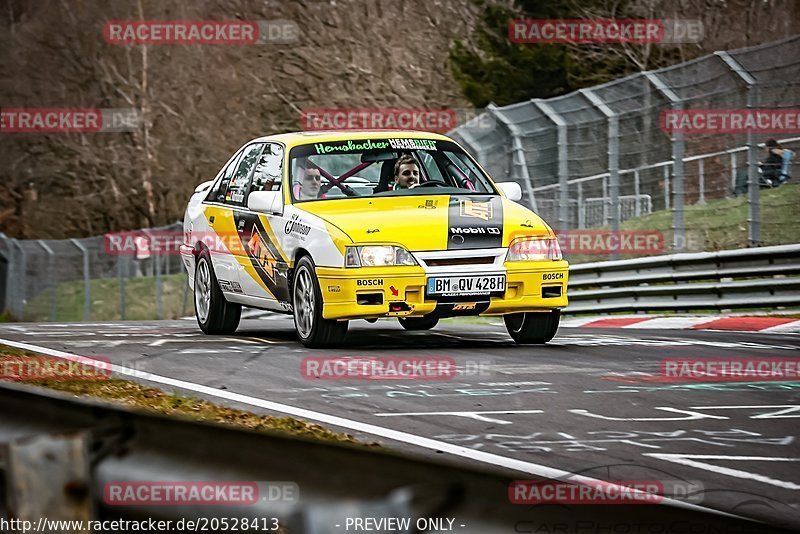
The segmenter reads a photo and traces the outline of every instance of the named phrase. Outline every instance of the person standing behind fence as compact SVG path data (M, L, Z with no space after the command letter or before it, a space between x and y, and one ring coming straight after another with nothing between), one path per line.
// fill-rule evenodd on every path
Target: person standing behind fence
M134 241L136 248L136 261L137 265L136 274L138 276L149 276L152 265L151 264L151 259L150 242L147 236L140 234L135 237Z
M780 185L789 179L789 169L793 155L793 152L780 146L775 139L768 139L765 143L765 147L768 152L767 158L763 161L759 162L762 172L763 178L769 180L774 187Z

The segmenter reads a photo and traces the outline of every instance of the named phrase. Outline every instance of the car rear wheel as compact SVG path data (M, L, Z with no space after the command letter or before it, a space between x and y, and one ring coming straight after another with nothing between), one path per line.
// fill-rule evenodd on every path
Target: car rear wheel
M407 330L428 330L434 328L440 322L438 317L428 315L430 316L417 317L397 318L402 327Z
M543 344L549 342L555 335L558 329L560 318L560 310L553 310L549 312L530 312L505 315L504 320L508 332L517 344Z
M241 305L228 302L219 287L208 251L202 251L198 257L196 268L194 283L195 312L198 323L202 331L207 334L231 334L235 332L239 324L241 313Z
M342 342L346 335L348 327L348 321L327 320L322 317L323 302L313 263L308 256L304 256L297 263L295 268L292 287L293 311L296 332L299 339L304 346L318 348L334 346Z

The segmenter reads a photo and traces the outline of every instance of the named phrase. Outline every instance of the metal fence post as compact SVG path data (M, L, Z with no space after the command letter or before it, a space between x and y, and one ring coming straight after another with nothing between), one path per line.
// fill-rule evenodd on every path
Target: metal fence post
M737 184L736 182L737 160L737 156L735 152L731 152L730 156L731 168L731 191L735 193Z
M469 131L469 129L463 126L454 130L473 153L475 158L482 167L486 168L486 162L484 152L480 145Z
M161 268L160 264L161 258L157 246L155 246L155 239L150 230L148 229L142 229L143 233L147 236L153 265L153 271L155 282L155 292L156 314L158 320L163 319L163 292L161 274Z
M639 170L635 169L633 173L634 175L634 184L635 204L634 209L636 218L641 215L640 195L640 177Z
M665 194L665 209L668 210L670 209L670 177L669 166L665 165L663 168L663 175Z
M758 142L753 131L748 131L747 136L748 194L748 246L753 247L760 245L760 201L759 180L757 164L758 158ZM726 65L733 72L745 83L747 92L747 106L750 111L759 107L758 82L736 59L727 52L714 52Z
M506 126L512 138L512 169L517 169L511 173L515 180L521 179L525 186L528 198L530 208L537 213L538 210L524 152L522 146L518 129L513 123L496 110L495 105L491 104L486 108L490 113Z
M569 208L568 157L568 150L567 123L550 105L539 99L532 99L531 102L557 127L558 161L559 196L558 227L563 232L568 232L570 223ZM578 209L580 212L581 206L579 201Z
M618 235L620 228L620 209L619 194L620 186L619 163L619 124L617 115L599 96L589 89L580 89L579 92L606 117L608 125L608 178L603 178L604 188L604 223L609 226L612 233ZM617 251L611 255L612 259L619 259L619 252ZM609 190L606 194L605 187L607 179L609 184Z
M69 239L82 253L83 259L84 298L84 310L83 317L85 321L91 320L91 300L90 277L90 262L88 249L81 244L77 239Z
M700 158L698 161L699 190L698 204L705 204L705 188L704 163L704 159Z
M46 252L48 256L48 279L49 293L50 321L54 322L57 321L57 285L55 282L55 278L54 251L42 240L36 240L39 244Z
M0 233L0 239L3 242L6 252L7 270L6 268L5 278L2 282L4 290L4 298L3 302L0 302L0 312L11 311L12 307L12 300L11 296L13 276L12 275L12 271L14 264L14 257L13 244L9 238L4 233Z
M686 243L685 234L684 203L684 135L680 132L674 132L671 139L672 148L673 182L672 186L673 194L673 251L683 251ZM654 72L644 72L645 76L653 85L670 103L673 112L680 113L683 108L683 100ZM666 165L665 168L665 202L669 210L669 183Z
M123 258L126 257L122 255L118 255L118 259L117 263L118 269L118 275L120 291L120 312L121 320L125 321L126 317L126 306L125 273L125 267L127 267L123 265Z
M14 243L17 247L20 253L19 274L19 280L17 286L17 309L14 315L18 319L23 319L25 306L26 306L27 262L27 256L24 248L15 238Z

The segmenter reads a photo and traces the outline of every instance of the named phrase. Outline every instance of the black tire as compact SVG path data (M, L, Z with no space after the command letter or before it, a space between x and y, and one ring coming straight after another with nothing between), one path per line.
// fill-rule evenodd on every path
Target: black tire
M430 315L420 317L405 317L407 318L398 317L398 321L404 329L413 331L416 330L428 330L433 328L439 323L439 317Z
M303 256L297 263L294 269L291 294L296 333L301 343L306 347L321 348L335 346L343 342L346 336L348 327L348 321L325 320L322 316L323 301L320 287L317 279L313 262L308 256Z
M194 282L195 313L199 326L204 333L213 335L234 333L239 325L242 305L228 302L225 298L219 286L208 251L204 250L198 255L197 259ZM206 308L204 312L204 300Z
M508 332L517 344L543 344L549 342L555 335L558 329L560 318L560 310L553 310L549 312L533 312L510 314L504 316L504 321Z

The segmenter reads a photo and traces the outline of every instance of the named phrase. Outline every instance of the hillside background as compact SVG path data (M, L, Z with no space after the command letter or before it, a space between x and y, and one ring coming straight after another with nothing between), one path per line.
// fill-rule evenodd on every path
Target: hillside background
M12 237L63 238L165 224L179 220L192 187L214 175L230 154L250 137L298 129L300 110L307 108L436 108L482 106L491 101L504 104L519 95L550 96L640 70L644 56L646 68L655 68L718 50L747 46L788 36L800 21L800 2L789 0L744 1L702 0L608 2L601 0L566 2L558 13L600 15L635 13L665 18L701 18L706 24L704 43L667 50L635 50L627 55L611 49L554 49L544 52L506 43L501 33L508 16L531 16L558 2L480 2L449 0L188 1L0 0L0 107L61 108L140 108L146 121L141 130L129 133L57 134L0 134L0 231ZM102 37L103 22L115 19L239 19L246 20L291 19L300 26L300 42L286 45L223 46L201 45L123 46L107 44ZM538 71L543 52L553 61L549 73Z

